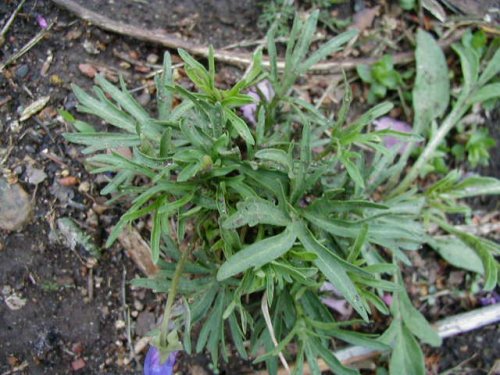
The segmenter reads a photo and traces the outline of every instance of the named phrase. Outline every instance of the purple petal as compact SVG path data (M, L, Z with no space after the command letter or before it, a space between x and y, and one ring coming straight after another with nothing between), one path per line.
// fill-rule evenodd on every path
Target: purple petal
M257 104L251 103L253 104L247 104L241 107L242 114L244 118L248 120L251 124L255 125L256 123L256 118Z
M375 130L379 131L387 129L403 133L412 133L412 127L408 124L404 122L396 120L390 117L382 117L377 120L373 122L375 126ZM403 153L406 149L408 143L399 139L390 136L386 136L383 140L384 144L387 148L392 148L399 145L399 153Z
M351 315L352 311L352 307L348 304L346 300L340 299L340 300L332 298L321 298L322 303L334 310L338 312L343 318L346 318Z
M146 356L144 364L144 375L172 375L174 366L176 361L177 352L172 352L167 359L162 365L160 362L160 353L157 348L151 345Z
M270 102L274 96L275 95L274 90L271 84L268 80L260 81L257 85L257 87L264 96L267 102Z
M256 118L257 104L261 101L261 97L259 93L264 96L264 97L267 102L271 101L275 94L271 84L267 79L258 83L257 86L249 90L246 94L255 99L255 103L245 105L241 107L242 114L244 118L248 120L251 124L255 125L257 121Z
M48 24L46 20L43 16L39 15L37 15L36 18L38 24L40 28L45 29L48 27Z
M339 297L343 296L342 295L338 289L329 282L324 282L320 289L321 292L333 292L333 294Z
M484 306L496 304L500 302L500 294L494 291L486 297L479 298L479 301L482 306Z
M383 300L386 304L386 305L391 306L393 299L392 295L388 294L384 294L382 298Z

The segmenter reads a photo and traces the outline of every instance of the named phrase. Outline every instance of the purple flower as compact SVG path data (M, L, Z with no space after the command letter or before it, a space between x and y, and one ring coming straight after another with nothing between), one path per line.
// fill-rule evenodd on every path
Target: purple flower
M251 123L255 125L257 121L256 120L256 116L257 106L261 99L261 94L267 102L271 101L275 94L271 84L267 79L258 83L257 86L249 90L248 95L255 99L255 103L245 105L241 107L242 112L244 117Z
M177 351L171 353L165 362L161 365L160 352L156 347L151 345L145 359L144 366L144 375L172 375L174 366L176 362Z
M331 292L331 296L332 295L339 298L334 298L330 296L328 297L322 297L321 300L322 303L334 310L340 314L342 318L347 318L351 315L352 311L352 306L344 299L339 297L342 297L342 295L334 285L326 281L320 288L320 292Z
M384 294L382 298L383 300L386 304L386 305L391 306L393 300L393 296L390 294L386 294L388 293Z
M40 28L45 29L48 27L48 24L45 18L41 15L37 15L36 18L38 24Z
M351 315L352 311L352 307L351 306L345 299L341 299L329 298L322 297L321 302L330 308L334 310L340 314L342 318L347 318Z
M403 133L412 133L412 127L408 124L404 122L396 120L390 117L382 117L373 122L375 126L376 131L389 130L395 131ZM401 155L406 149L409 142L406 142L391 136L385 136L383 140L385 147L390 148L388 149L398 146L400 147L398 151Z
M488 294L488 296L479 298L479 301L482 306L484 306L496 304L500 302L500 294L496 293L498 292L493 291L492 293Z

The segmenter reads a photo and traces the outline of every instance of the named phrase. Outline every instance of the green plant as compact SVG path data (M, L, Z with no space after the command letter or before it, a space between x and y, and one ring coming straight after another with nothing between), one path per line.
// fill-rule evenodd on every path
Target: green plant
M274 27L276 37L286 37L290 31L290 26L293 20L294 16L299 10L298 6L294 5L294 1L284 0L273 0L262 2L262 11L258 19L258 27L263 30L267 30ZM335 4L341 4L348 0L309 0L303 4L309 12L316 10L320 11L318 19L319 23L336 33L346 28L351 23L351 19L339 19L331 16L330 7Z
M488 165L489 159L489 150L497 144L492 137L490 137L487 129L477 129L475 127L466 132L462 132L455 138L457 143L451 148L451 152L457 160L462 161L467 160L471 167L475 168L479 165Z
M404 74L404 77L395 69L392 56L390 55L384 55L380 60L371 66L363 64L356 67L358 74L362 81L370 85L370 89L368 95L368 103L372 104L386 97L388 93L388 90L398 91L402 97L403 94L401 88L404 84L403 78L409 78L412 73L411 69Z
M290 27L289 25L293 19L296 11L293 3L288 0L272 0L262 2L262 11L258 19L257 25L262 30L266 30L273 26L275 27L277 36L285 36L289 33Z
M120 90L99 75L93 97L74 85L81 112L94 114L121 131L97 133L92 126L79 120L73 122L78 132L65 134L67 140L85 145L84 154L102 152L88 158L94 173L115 173L102 193L131 198L131 206L114 227L106 245L111 245L123 228L141 217L152 216L151 257L161 270L155 278L137 278L133 284L168 294L162 326L150 333L163 361L176 350L209 352L216 367L219 360L228 358L227 334L241 357L257 356L256 362L265 362L270 374L276 374L279 362L286 367L294 359L293 373L301 374L306 359L314 374L320 374L316 359L320 356L336 374L356 374L356 370L343 366L329 350L334 339L384 350L394 349L389 369L394 374L424 374L423 356L416 338L436 346L441 340L411 303L402 283L400 263L410 264L407 253L435 240L425 233L424 219L435 221L479 255L484 266L487 289L496 285L495 255L499 247L476 237L464 237L446 222L445 212L464 194L499 193L500 183L488 178L489 190L472 191L484 185L484 179L460 181L458 177L418 195L412 188L374 202L373 192L382 191L399 167L394 161L399 150L383 148L382 137L390 135L410 142L415 136L388 130L365 132L368 124L392 110L392 103L380 103L351 122L346 119L353 96L345 80L346 96L335 118L326 117L309 103L293 95L292 85L308 68L340 48L355 36L354 30L339 35L308 55L319 14L315 12L305 21L295 18L287 43L284 72L278 71L274 29L268 33L269 72L261 70L262 50L257 50L249 72L228 91L215 87L215 63L212 49L207 68L179 49L187 74L198 90L192 93L172 81L170 57L165 55L164 74L157 79L158 119L153 119L128 92L122 80ZM324 282L330 282L352 306L362 320L340 323L321 301ZM368 322L374 309L393 318L391 326L381 337L343 328L348 324ZM276 94L258 103L244 92L266 77ZM250 126L238 115L239 106L257 103L255 127ZM433 38L422 32L423 48L436 48ZM114 151L119 146L133 149L129 159ZM380 296L392 292L394 299L389 309ZM191 342L191 329L195 324L200 326L195 344ZM369 163L358 146L375 152ZM183 101L179 106L172 107L174 94ZM482 74L491 75L490 64Z

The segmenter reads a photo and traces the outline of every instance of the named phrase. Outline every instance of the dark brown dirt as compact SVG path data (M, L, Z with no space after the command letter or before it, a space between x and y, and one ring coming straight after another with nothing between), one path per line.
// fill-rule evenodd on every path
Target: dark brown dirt
M74 114L76 102L70 86L73 82L88 89L93 83L78 67L85 63L112 79L121 72L132 89L151 82L149 75L156 66L144 64L149 57L151 62L156 54L159 64L164 50L160 48L102 31L77 19L56 7L48 0L28 0L7 34L6 41L1 50L0 62L21 48L40 30L36 20L38 14L55 24L46 37L0 75L0 162L5 152L10 155L0 167L4 173L18 181L32 198L34 209L33 221L18 233L0 232L0 374L8 373L17 367L27 365L19 374L139 374L143 353L130 361L127 334L120 321L126 321L127 305L131 315L131 338L135 343L160 314L162 299L142 290L132 290L127 282L140 273L118 246L106 251L92 273L75 253L62 244L52 241L51 231L57 218L69 216L76 220L101 246L107 230L117 219L120 212L118 208L101 212L98 207L105 201L98 193L103 184L103 180L87 174L82 163L83 158L76 147L67 144L60 134L68 130L57 118L56 109L65 108ZM255 27L259 10L256 0L233 1L229 0L151 1L79 1L111 17L149 28L163 28L202 43L211 43L218 47L247 39L257 39L261 34ZM477 353L467 366L484 374L498 357L498 330L489 327L472 333L447 340L442 349L429 351L429 359L438 356L439 370L448 369ZM439 302L438 309L426 305L420 306L431 320L476 307L476 303L465 297L449 296ZM45 111L18 126L15 122L21 110L37 99L50 94L50 100ZM200 356L180 359L180 371L187 374L194 373L197 367L210 374L207 358ZM43 170L48 178L37 186L28 183L27 165ZM250 371L249 366L236 359L221 370L222 374L236 374ZM19 2L14 0L5 0L0 3L0 26L8 18ZM231 82L240 72L232 68L220 67L218 79L221 85ZM433 257L425 267L445 278L451 270ZM18 310L11 310L4 301L9 294L25 299L26 304ZM62 187L58 181L67 174L80 180L74 186ZM134 93L145 104L152 102L152 95L146 88ZM497 147L492 170L496 174L499 164ZM422 293L417 287L411 294L417 300ZM459 287L470 287L470 282L464 279ZM82 365L82 369L74 371L71 366ZM53 60L47 65L50 54ZM82 186L88 183L88 190Z
M152 0L144 1L124 0L120 1L108 0L104 1L98 0L79 0L78 2L91 10L96 11L113 19L122 21L128 24L149 29L160 29L179 34L204 45L213 44L217 49L233 43L251 39L258 39L263 33L256 28L257 19L260 11L259 0L242 0L238 1L228 0L188 0L184 1L168 0Z

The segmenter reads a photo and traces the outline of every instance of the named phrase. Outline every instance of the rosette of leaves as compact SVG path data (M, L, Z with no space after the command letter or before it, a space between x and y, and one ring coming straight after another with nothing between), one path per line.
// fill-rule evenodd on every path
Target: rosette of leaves
M175 326L169 334L164 327L151 333L163 357L176 350L209 352L215 365L231 355L227 344L229 339L241 357L257 357L256 362L264 361L270 373L276 374L280 361L286 368L293 359L292 373L301 374L306 360L314 374L320 374L317 359L321 357L336 374L355 374L356 370L343 366L331 351L333 339L389 351L392 345L405 366L417 362L415 373L423 374L423 357L415 337L435 345L441 341L418 311L412 307L399 276L399 262L411 264L405 252L418 250L427 239L420 217L427 199L410 191L376 203L372 198L373 192L390 178L396 151L384 148L380 140L387 135L410 140L415 136L387 130L366 133L367 124L392 110L392 103L381 103L352 121L346 119L352 97L346 81L346 93L342 106L334 118L326 116L308 103L293 95L293 83L314 64L338 50L355 35L355 31L344 32L309 54L318 16L316 11L305 21L295 18L287 43L284 70L279 72L273 30L268 35L269 72L262 70L262 51L258 50L246 75L229 90L221 90L215 86L215 64L212 50L208 59L208 69L180 49L186 73L197 89L191 92L173 82L169 55L165 56L164 71L157 81L158 118L154 118L129 94L122 80L120 89L98 76L93 96L74 86L81 112L94 114L117 129L113 132L98 132L90 125L81 121L73 121L78 132L66 134L68 140L85 145L84 154L95 154L87 159L94 173L113 173L113 177L101 193L129 197L131 204L114 228L106 244L111 245L123 228L138 219L151 216L151 257L161 270L153 279L135 279L134 284L162 293L181 296L176 306L168 305L167 323L171 317ZM363 322L368 322L373 309L396 318L383 338L346 329L322 303L320 287L329 281L353 307ZM260 101L257 111L257 125L249 126L239 115L238 108L255 100L244 92L265 77L270 81L277 93L270 102ZM397 302L389 309L380 297L386 292L393 293ZM368 164L359 147L373 150L375 156ZM132 155L129 159L115 151L121 147L132 148ZM196 342L192 343L191 328L199 326ZM181 105L172 106L174 96L181 100ZM395 360L391 366L396 372L400 363ZM434 195L436 202L444 196Z

